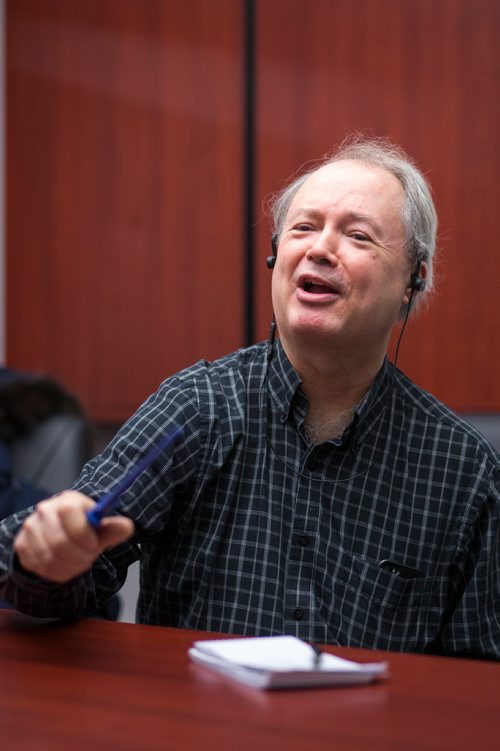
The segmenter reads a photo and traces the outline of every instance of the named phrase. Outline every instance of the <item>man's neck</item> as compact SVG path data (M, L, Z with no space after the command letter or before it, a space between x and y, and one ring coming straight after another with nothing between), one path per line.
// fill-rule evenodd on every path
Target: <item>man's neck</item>
M300 377L302 382L301 388L309 402L309 410L306 420L306 425L311 438L315 443L340 435L352 419L352 411L371 387L383 363L385 352L379 352L370 356L365 353L357 355L351 351L347 353L335 350L315 350L314 354L310 352L297 351L282 342L287 356Z

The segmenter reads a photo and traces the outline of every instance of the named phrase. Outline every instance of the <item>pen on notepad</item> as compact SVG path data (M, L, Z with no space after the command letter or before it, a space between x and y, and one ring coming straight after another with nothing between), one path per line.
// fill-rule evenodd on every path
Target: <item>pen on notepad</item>
M104 516L110 514L115 507L120 495L131 486L138 476L148 468L162 452L172 445L181 434L181 429L177 427L160 441L143 457L122 480L115 485L113 489L98 500L94 508L87 512L87 520L92 527L97 528Z
M313 643L308 642L309 646L310 646L314 653L313 658L313 665L315 669L319 668L323 653L322 649Z

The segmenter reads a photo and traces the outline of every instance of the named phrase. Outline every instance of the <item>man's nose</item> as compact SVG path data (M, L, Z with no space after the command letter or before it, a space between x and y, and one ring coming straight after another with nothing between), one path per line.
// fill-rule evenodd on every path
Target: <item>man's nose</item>
M337 257L339 240L335 232L325 229L314 237L314 241L306 252L306 256L308 260L312 260L316 263L323 263L337 264Z

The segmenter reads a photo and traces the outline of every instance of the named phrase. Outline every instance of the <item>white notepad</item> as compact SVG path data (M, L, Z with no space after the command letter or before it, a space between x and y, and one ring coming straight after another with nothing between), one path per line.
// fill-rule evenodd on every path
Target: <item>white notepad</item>
M387 662L362 664L324 653L317 663L315 650L307 643L295 637L288 636L244 638L195 641L189 651L189 656L193 661L213 669L243 683L257 688L268 689L364 684L380 679L387 676L388 666Z

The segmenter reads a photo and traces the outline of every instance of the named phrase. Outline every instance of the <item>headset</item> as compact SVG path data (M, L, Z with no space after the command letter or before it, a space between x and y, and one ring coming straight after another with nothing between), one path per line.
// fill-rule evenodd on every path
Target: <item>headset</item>
M278 233L273 233L271 240L272 255L267 257L266 264L269 269L273 269L275 265L277 259L278 237Z
M424 292L426 285L426 280L420 275L421 265L425 256L422 252L418 252L416 260L416 267L413 273L411 274L409 286L412 294L415 292Z

